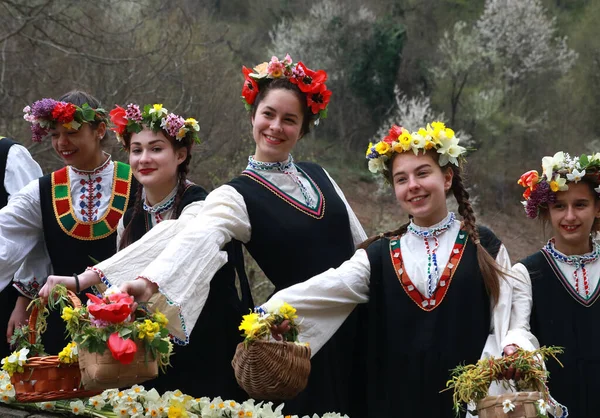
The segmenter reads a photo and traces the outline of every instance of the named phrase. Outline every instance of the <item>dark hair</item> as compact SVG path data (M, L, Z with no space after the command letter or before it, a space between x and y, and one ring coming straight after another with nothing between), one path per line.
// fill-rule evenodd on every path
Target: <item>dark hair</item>
M176 195L173 210L176 217L179 211L179 207L184 194L187 188L187 175L189 172L189 167L192 156L191 154L193 143L194 142L186 137L180 141L174 139L164 130L160 128L160 132L170 141L176 151L186 147L187 153L186 159L178 165L178 189ZM133 212L129 223L124 230L119 243L119 249L122 249L133 243L131 233L133 221L143 210L142 193L143 187L139 182L138 184L135 203L133 207ZM123 135L124 141L124 147L129 154L132 135L130 132Z
M100 102L97 98L90 94L86 92L78 90L73 90L56 99L59 101L70 103L80 107L86 103L94 109L101 108L102 106ZM90 127L94 130L98 128L100 121L89 122ZM102 139L104 139L109 135L105 135ZM103 122L108 123L108 119Z
M251 114L254 117L259 104L268 94L271 90L281 89L288 90L294 93L297 97L301 105L303 119L301 127L301 135L304 136L310 132L310 127L314 122L316 115L313 114L308 104L306 94L302 92L298 86L292 83L286 78L277 78L279 79L268 80L264 82L261 82L259 91L252 106Z
M452 163L445 167L439 167L443 170L452 170L453 174L453 179L449 192L452 192L458 204L458 212L463 219L463 224L472 241L476 246L478 264L483 277L484 283L492 302L492 306L496 305L498 301L500 292L500 279L505 273L494 259L480 243L479 232L476 223L476 218L471 204L469 198L469 194L464 185L462 175L462 166L456 166ZM406 232L410 221L401 226L396 230L383 233L369 238L358 246L358 248L366 249L372 243L383 237L400 236ZM394 154L386 163L386 167L388 172L388 176L392 177L392 171L393 161L398 154ZM434 151L426 151L438 163L439 155Z

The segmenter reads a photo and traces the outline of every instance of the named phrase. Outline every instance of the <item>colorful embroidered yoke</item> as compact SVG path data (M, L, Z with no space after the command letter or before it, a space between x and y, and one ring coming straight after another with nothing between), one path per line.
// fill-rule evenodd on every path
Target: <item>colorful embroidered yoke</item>
M600 328L598 324L600 317L599 289L592 289L592 296L587 300L576 293L554 260L544 251L539 251L520 262L527 268L531 278L533 305L530 319L531 331L538 338L540 345L553 345L565 347L564 353L559 358L564 368L553 361L548 361L546 365L550 373L549 386L552 396L569 408L569 416L578 417L592 417L598 415L596 398L600 388L600 354L597 349L600 344Z
M99 220L91 222L84 222L75 217L70 190L70 182L67 166L39 179L41 209L45 242L55 275L61 275L70 276L74 273L81 273L90 265L108 258L116 252L116 229L121 216L135 199L131 199L132 181L131 169L128 165L120 162L114 162L114 171L111 191L112 195L108 209L105 214L99 214ZM62 350L65 344L62 338L52 338L46 337L45 346L48 353L55 354ZM64 327L58 315L50 315L49 328L53 330L53 334L62 337L60 329ZM58 317L55 323L54 317Z
M423 416L445 418L454 418L451 392L440 393L449 377L449 370L462 363L473 363L478 360L490 332L491 315L489 298L478 266L475 245L466 237L460 237L464 230L460 230L449 263L453 264L449 274L447 266L432 297L428 299L414 294L414 290L409 277L397 270L397 245L390 242L400 242L397 237L379 239L367 249L371 267L369 302L366 306L367 318L357 358L364 359L353 381L363 383L362 389L357 389L354 398L356 405L352 415L370 418L400 416L412 417ZM479 226L481 243L493 257L497 256L501 243L489 229ZM409 253L401 257L410 257Z

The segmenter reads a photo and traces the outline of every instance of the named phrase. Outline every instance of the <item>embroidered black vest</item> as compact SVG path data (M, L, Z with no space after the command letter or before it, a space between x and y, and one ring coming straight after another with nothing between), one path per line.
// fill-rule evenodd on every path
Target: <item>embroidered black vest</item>
M452 267L453 273L451 282L445 283L448 289L442 300L437 300L434 309L427 310L409 296L409 289L401 286L401 274L393 267L393 243L399 241L397 237L380 239L367 248L371 269L370 292L364 331L365 335L360 342L363 346L361 374L354 377L354 381L364 382L363 391L358 391L353 416L370 417L407 416L454 417L451 392L438 393L443 390L450 375L449 371L458 365L473 363L479 360L490 331L490 302L477 261L476 247L469 238L462 249L462 254ZM501 243L488 228L479 227L480 239L483 246L495 259ZM401 255L405 258L411 256L405 252ZM458 235L467 233L462 229Z
M541 251L539 251L520 262L529 270L532 285L533 303L530 321L531 331L539 340L540 345L552 345L564 347L564 353L558 357L565 367L561 367L553 360L547 360L546 365L550 373L549 386L552 396L569 409L569 416L578 417L591 417L597 415L596 397L600 387L599 375L600 371L600 354L598 350L600 343L600 305L597 301L599 296L596 291L587 305L581 302L566 289L570 286L565 277L561 277L556 264L552 264L551 256Z
M102 218L95 222L83 222L78 220L73 210L67 166L39 179L40 189L40 199L45 241L55 275L70 275L84 271L87 267L110 257L116 252L116 229L120 218L134 200L130 198L132 187L132 177L130 168L127 164L116 162L113 180L113 194L109 208Z
M291 204L292 200L248 174L243 174L229 182L244 198L252 227L251 239L246 245L247 249L278 290L303 281L332 267L336 267L353 255L354 248L346 206L338 195L323 169L314 163L299 163L298 165L315 182L322 193L322 198L316 211L309 210L301 211L298 207Z
M298 165L318 186L319 201L315 210L292 203L293 199L283 194L251 172L246 171L228 183L244 197L252 227L251 240L245 244L251 255L278 290L306 280L332 267L337 267L352 256L354 248L347 209L324 170L314 163L299 163ZM286 410L301 416L315 413L320 414L333 411L344 413L348 411L350 376L352 365L352 353L350 349L356 337L356 318L352 314L337 333L311 360L311 371L307 388L294 399L285 402Z
M8 154L10 149L16 142L8 138L4 137L0 137L0 209L6 205L8 201L8 193L5 188L4 181L5 183L5 174Z

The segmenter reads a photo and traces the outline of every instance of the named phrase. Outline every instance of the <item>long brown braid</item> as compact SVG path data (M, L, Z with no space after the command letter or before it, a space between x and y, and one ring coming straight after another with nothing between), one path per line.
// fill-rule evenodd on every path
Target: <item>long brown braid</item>
M492 306L496 305L498 301L500 292L500 279L506 274L484 247L480 243L479 232L477 228L475 215L469 199L469 194L464 185L462 177L462 169L452 164L448 164L453 173L453 179L449 192L452 192L458 204L458 211L463 219L463 223L472 241L476 246L477 258L478 264L481 271L486 289L492 301ZM385 237L400 236L406 233L410 221L393 231L378 234L369 238L356 248L366 250L368 246L380 239ZM386 162L388 176L391 184L393 160L393 157ZM437 163L439 157L436 153L429 153Z
M191 151L193 144L192 142L186 143L182 141L173 141L167 133L167 132L161 129L166 138L170 140L176 151L182 148L187 148L187 154L186 158L178 167L178 187L174 202L173 211L174 219L177 218L178 210L187 187L187 174L189 171L189 165L191 161ZM133 238L131 235L133 221L143 210L142 194L143 186L138 182L138 188L136 192L136 199L132 215L129 223L125 228L122 234L119 244L119 251L133 243ZM130 150L131 138L132 134L127 133L124 135L125 149L129 152Z
M453 181L450 189L453 193L458 204L458 211L463 219L463 224L472 241L476 245L478 265L481 271L486 289L492 301L494 306L497 304L500 292L500 278L504 277L505 272L501 268L480 242L479 232L477 228L475 215L469 199L469 194L464 185L462 177L462 169L454 165L450 165L453 172Z

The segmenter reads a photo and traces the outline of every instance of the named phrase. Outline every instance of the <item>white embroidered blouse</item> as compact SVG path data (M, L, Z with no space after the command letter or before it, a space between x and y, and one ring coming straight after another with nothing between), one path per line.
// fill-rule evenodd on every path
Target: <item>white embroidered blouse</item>
M179 219L164 221L153 228L139 240L93 268L102 274L105 281L112 285L119 285L140 276L158 284L161 293L152 299L153 307L165 313L170 320L170 332L181 341L187 341L189 333L201 312L209 292L210 282L215 273L227 262L227 252L220 250L233 239L246 243L251 239L252 229L244 198L230 185L223 185L211 192L204 202L196 202L189 205ZM285 193L301 201L305 198L291 175L278 171L267 171L260 174ZM329 177L337 193L344 203L348 213L353 240L356 246L367 238L365 232L338 185ZM299 174L300 181L305 181L308 187L308 181Z
M33 276L15 279L15 287L26 296L35 297L34 291L40 288L48 275L52 273L51 263L46 248L44 240L39 181L35 179L12 197L7 206L0 210L0 284L10 280L25 259L36 266ZM68 165L73 209L76 217L82 221L95 220L103 216L108 209L111 197L114 168L111 156L107 154L107 159L102 165L91 171L80 171Z

